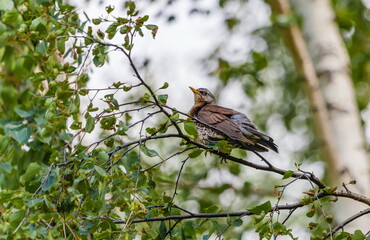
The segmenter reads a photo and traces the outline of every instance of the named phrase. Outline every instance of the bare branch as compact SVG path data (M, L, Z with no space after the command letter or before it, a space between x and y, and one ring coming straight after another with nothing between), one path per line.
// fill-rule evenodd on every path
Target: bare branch
M189 158L188 156L186 159L182 161L182 164L179 171L175 186L175 188L172 198L170 202L173 203L174 199L177 194L177 191L180 178L183 168L185 164Z

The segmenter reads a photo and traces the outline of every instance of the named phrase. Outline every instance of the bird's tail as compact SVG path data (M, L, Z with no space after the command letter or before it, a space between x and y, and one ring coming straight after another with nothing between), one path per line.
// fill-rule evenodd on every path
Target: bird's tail
M256 143L264 146L276 152L277 154L278 152L278 150L277 145L276 145L271 137L268 137L268 139L262 138L263 139L259 139L255 141Z
M257 145L261 146L266 147L278 153L278 148L273 139L269 136L256 130L252 129L249 129L247 130L253 134L247 137Z

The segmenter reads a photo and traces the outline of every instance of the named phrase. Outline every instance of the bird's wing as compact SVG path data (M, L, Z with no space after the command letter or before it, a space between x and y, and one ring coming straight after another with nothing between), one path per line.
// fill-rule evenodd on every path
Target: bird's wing
M253 145L254 143L243 136L241 129L237 126L235 122L230 119L229 116L237 112L231 109L226 108L216 105L207 105L202 108L197 114L197 118L201 121L208 124L227 136L233 139L251 144Z
M254 142L269 148L275 151L276 152L278 152L277 145L275 144L273 139L267 135L258 131L255 125L243 114L238 114L231 116L231 118L240 129L245 137L250 140Z
M212 104L210 104L203 107L202 111L204 115L204 118L208 118L208 120L212 120L215 122L219 121L221 123L211 124L224 133L228 136L237 140L242 141L248 144L255 145L257 144L265 146L277 152L278 152L277 147L272 138L265 134L260 132L256 127L246 115L232 109L227 108ZM228 131L224 129L230 129Z

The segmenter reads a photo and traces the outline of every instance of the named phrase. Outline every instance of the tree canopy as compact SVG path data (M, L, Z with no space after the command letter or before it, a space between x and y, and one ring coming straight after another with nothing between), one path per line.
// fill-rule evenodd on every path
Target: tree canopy
M100 18L93 18L62 0L22 1L3 0L0 4L0 188L0 239L241 239L251 233L262 239L275 239L283 235L295 240L302 236L309 236L313 239L368 239L370 234L362 229L347 230L347 225L370 213L370 198L362 193L348 190L356 181L345 182L338 186L302 167L299 160L316 161L323 159L319 140L314 137L312 115L299 80L303 76L293 68L294 57L288 52L289 46L283 44L282 31L300 22L300 18L274 12L270 26L257 29L253 34L267 42L267 47L262 51L253 50L246 61L235 63L223 57L219 48L206 60L216 62L210 74L217 77L223 86L233 81L242 81L246 95L255 102L259 93L275 88L279 101L264 102L267 107L255 114L255 119L267 121L270 112L278 114L288 133L302 128L309 140L306 149L291 155L296 157L295 169L285 169L262 154L235 149L226 140L210 145L199 143L195 124L198 120L166 103L173 93L167 91L169 84L163 80L157 88L143 74L146 64L144 59L135 60L135 42L139 38L155 38L160 31L153 18L137 7L134 1L124 2L124 14L117 13L116 6L107 5ZM333 1L339 27L343 34L352 64L352 75L356 90L359 109L363 112L368 106L367 55L368 9L359 2ZM117 76L115 83L99 88L92 88L87 85L95 69L107 65L113 52L121 54L130 70L129 77ZM332 206L344 198L362 204L365 209L339 221ZM231 34L239 34L243 19L229 11L229 1L221 0L218 7L226 13L225 25ZM278 69L282 70L280 76L267 79L263 76ZM208 14L207 10L194 8L192 12ZM295 187L303 185L303 192L295 192ZM236 1L242 8L245 1ZM173 15L168 21L176 21Z

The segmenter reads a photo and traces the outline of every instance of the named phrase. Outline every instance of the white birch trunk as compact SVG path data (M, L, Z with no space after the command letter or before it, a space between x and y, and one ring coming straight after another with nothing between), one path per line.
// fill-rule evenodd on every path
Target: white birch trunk
M298 13L303 17L303 29L312 59L315 65L316 72L319 78L324 97L327 103L329 118L330 131L332 131L333 141L336 154L336 162L329 166L328 171L335 171L333 174L339 177L336 182L330 183L341 187L343 183L347 183L352 180L356 180L357 184L347 187L351 190L369 197L370 195L370 173L369 160L365 146L365 141L363 132L360 122L360 115L356 104L354 87L350 75L349 62L349 58L341 36L338 27L335 22L335 16L329 0L292 0L293 5ZM366 205L352 201L341 202L346 205L337 211L343 213L342 218L350 216L366 208ZM351 226L355 229L360 229L367 232L370 225L370 217L364 217L357 221Z

